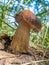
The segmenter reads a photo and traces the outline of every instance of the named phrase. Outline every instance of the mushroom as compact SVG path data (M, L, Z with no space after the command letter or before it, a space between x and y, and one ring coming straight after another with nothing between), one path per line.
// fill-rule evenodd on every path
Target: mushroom
M30 30L31 28L35 31L37 32L40 31L42 26L41 27L41 22L31 11L27 10L24 10L16 14L15 18L16 20L19 24L19 26L16 31L12 41L11 44L11 49L16 52L17 50L17 52L26 53L28 52L29 42L30 34Z

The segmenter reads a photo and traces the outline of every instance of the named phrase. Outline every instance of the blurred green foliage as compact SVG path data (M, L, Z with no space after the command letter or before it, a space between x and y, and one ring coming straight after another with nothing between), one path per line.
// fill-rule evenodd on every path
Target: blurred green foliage
M2 0L4 1L0 0L0 33L5 34L7 34L13 36L15 32L15 28L16 29L18 25L16 21L15 23L15 18L14 18L16 13L22 10L26 9L30 10L34 13L41 19L42 23L42 28L40 32L38 33L36 33L33 31L32 30L30 35L31 35L30 39L32 44L33 44L42 48L49 48L49 25L47 25L47 22L49 24L48 21L49 23L49 1L47 0Z

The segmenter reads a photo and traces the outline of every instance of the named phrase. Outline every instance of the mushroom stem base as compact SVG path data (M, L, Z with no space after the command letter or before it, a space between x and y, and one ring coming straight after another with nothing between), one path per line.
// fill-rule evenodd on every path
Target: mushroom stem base
M29 36L29 31L30 31L29 27L26 23L22 24L24 23L21 23L16 31L13 39L11 43L11 49L15 52L27 53L28 52L29 40L30 34Z

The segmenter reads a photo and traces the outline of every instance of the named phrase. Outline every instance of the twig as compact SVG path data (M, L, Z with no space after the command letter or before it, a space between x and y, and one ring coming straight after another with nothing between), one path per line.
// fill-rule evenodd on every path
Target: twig
M44 62L49 62L49 59L45 60L43 60L33 61L26 63L20 64L23 65L28 65L33 63L37 64L35 63Z

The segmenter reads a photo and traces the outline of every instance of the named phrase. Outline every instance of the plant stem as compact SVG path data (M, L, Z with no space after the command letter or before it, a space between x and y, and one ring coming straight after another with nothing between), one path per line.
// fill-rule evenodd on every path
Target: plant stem
M14 30L17 30L11 26L2 19L0 17L0 20L6 24L11 28Z

